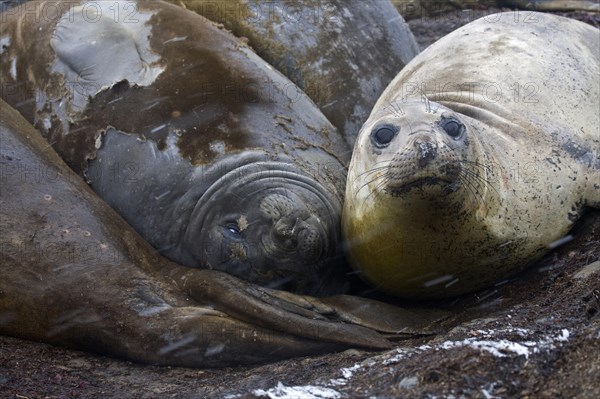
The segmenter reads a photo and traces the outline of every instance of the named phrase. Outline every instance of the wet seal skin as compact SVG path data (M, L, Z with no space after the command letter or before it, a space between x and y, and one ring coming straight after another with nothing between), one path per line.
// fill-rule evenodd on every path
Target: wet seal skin
M30 121L75 171L85 177L95 191L162 254L183 265L224 271L259 284L306 293L321 294L341 292L346 286L341 266L340 223L346 168L351 153L341 136L300 89L256 55L246 44L197 14L161 1L31 1L2 14L0 62L2 97Z
M300 87L319 107L324 114L339 130L352 147L361 127L378 98L400 69L405 65L420 51L408 26L389 1L335 0L305 0L299 1L273 0L235 0L231 1L191 0L172 0L173 4L181 5L223 25L237 36L246 38L250 46L263 58Z
M162 257L68 167L35 129L15 110L0 99L0 164L2 172L0 192L0 334L75 348L144 363L189 367L221 367L271 361L356 347L371 349L387 349L391 344L379 332L397 337L432 333L430 326L444 314L417 314L374 301L357 297L337 296L320 300L256 286L221 272L180 266Z
M440 0L436 1L426 0L391 0L393 4L406 20L418 18L439 16L444 12L455 10L457 11L477 9L484 10L491 7L504 7L535 11L571 11L600 12L600 6L597 1L583 0L485 0L481 1L465 0Z
M342 225L354 267L379 289L398 296L410 298L446 297L484 288L513 274L539 258L563 238L588 207L600 208L600 118L599 113L600 35L597 29L572 19L538 13L521 14L509 12L485 17L462 27L433 44L404 68L382 95L362 129L355 147L349 171Z

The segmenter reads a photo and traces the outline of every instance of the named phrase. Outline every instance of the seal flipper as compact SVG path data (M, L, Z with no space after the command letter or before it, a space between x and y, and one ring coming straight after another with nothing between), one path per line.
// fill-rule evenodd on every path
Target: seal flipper
M451 313L440 309L422 308L406 308L388 304L370 299L346 295L339 295L321 299L322 303L332 307L340 320L362 326L385 334L386 338L393 340L411 338L426 335L433 335L439 333L439 323L451 317Z
M355 346L376 349L388 349L392 346L390 342L374 330L362 326L358 323L346 324L319 312L317 308L311 309L298 305L301 301L294 303L289 300L283 300L273 294L274 290L257 286L243 281L224 273L210 270L188 270L179 268L170 270L169 274L187 293L191 297L201 303L207 303L245 322L270 328L283 332L319 341L328 342L346 346ZM297 297L293 293L289 298Z
M341 295L319 298L298 295L284 291L269 290L269 295L278 298L277 304L280 307L299 314L316 315L318 318L341 321L370 329L386 335L386 338L394 340L439 333L438 323L452 316L451 313L438 309L401 307L366 298L347 295Z

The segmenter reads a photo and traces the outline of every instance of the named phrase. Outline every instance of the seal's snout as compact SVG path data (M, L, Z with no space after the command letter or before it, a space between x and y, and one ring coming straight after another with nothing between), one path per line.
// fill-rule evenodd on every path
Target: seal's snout
M296 248L298 243L298 231L300 230L299 225L300 219L293 217L286 217L277 221L274 226L273 229L274 236L276 240L287 248L292 249Z
M417 153L417 161L420 168L425 168L429 163L431 161L436 158L437 154L437 145L436 143L426 139L417 139L414 143Z
M271 194L262 201L261 208L263 214L268 215L273 221L271 238L272 242L271 251L281 261L292 253L295 260L301 259L305 262L316 261L327 251L327 232L319 218L314 216L304 204L300 198L294 198L278 194Z
M318 219L314 218L306 218L295 216L287 216L276 221L273 227L273 236L275 243L289 251L294 250L298 251L297 256L307 261L312 259L316 260L322 255L326 245L325 236L321 232L323 229L319 226Z
M323 230L316 219L312 218L305 220L295 217L285 217L275 223L273 231L274 240L283 248L290 251L297 251L297 258L309 263L313 260L316 264L326 251L326 238Z

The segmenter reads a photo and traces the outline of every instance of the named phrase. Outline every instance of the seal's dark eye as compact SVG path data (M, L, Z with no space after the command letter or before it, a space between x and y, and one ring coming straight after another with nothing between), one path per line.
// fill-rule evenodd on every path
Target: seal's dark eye
M379 126L374 128L371 134L372 142L378 147L384 147L390 144L390 143L394 138L398 132L398 129L395 127L387 125Z
M454 139L458 139L462 137L462 136L465 131L465 125L453 118L449 118L447 119L443 119L440 121L440 125L448 135Z
M464 133L465 127L462 123L457 120L452 118L442 119L440 123L441 126L447 134L451 137L455 139L459 139Z
M232 223L228 223L225 227L226 231L227 231L233 236L239 237L241 232L240 228L237 223L231 222Z

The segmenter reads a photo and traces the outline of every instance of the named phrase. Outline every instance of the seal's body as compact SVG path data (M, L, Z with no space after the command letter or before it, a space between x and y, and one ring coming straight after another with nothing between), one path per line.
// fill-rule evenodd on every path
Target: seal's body
M257 56L248 46L197 14L163 2L142 0L109 2L31 1L4 14L0 35L3 44L0 59L2 96L38 128L69 165L91 182L92 188L163 254L184 265L221 270L257 283L313 293L337 291L342 278L333 278L325 282L331 270L323 264L332 259L339 259L339 222L349 150L341 136L301 90Z
M308 0L290 2L282 0L240 0L217 2L210 0L170 0L175 4L180 4L216 22L222 23L237 36L247 38L249 45L264 59L280 71L302 89L319 107L324 114L344 136L349 144L353 145L360 129L378 98L400 69L418 53L419 48L408 26L389 1L335 0L318 1Z
M552 244L563 237L587 207L600 207L600 121L599 117L600 35L596 28L562 17L533 13L525 20L516 12L488 16L466 25L438 41L417 57L399 74L382 95L362 129L356 144L349 171L343 219L343 230L349 242L349 253L357 269L380 289L400 296L417 298L449 296L483 288L521 269L547 252Z
M355 324L389 326L389 315L395 312L388 306L364 299L342 296L332 297L330 303L259 287L218 271L189 268L175 264L162 257L105 203L68 167L35 129L16 111L0 99L0 162L2 166L0 199L0 333L17 337L91 351L138 362L187 367L219 367L269 361L295 356L314 354L350 347L387 348L391 344L375 331ZM343 303L350 300L359 311L354 316ZM396 330L411 323L395 323ZM337 322L346 313L346 323ZM377 321L383 313L386 320Z

